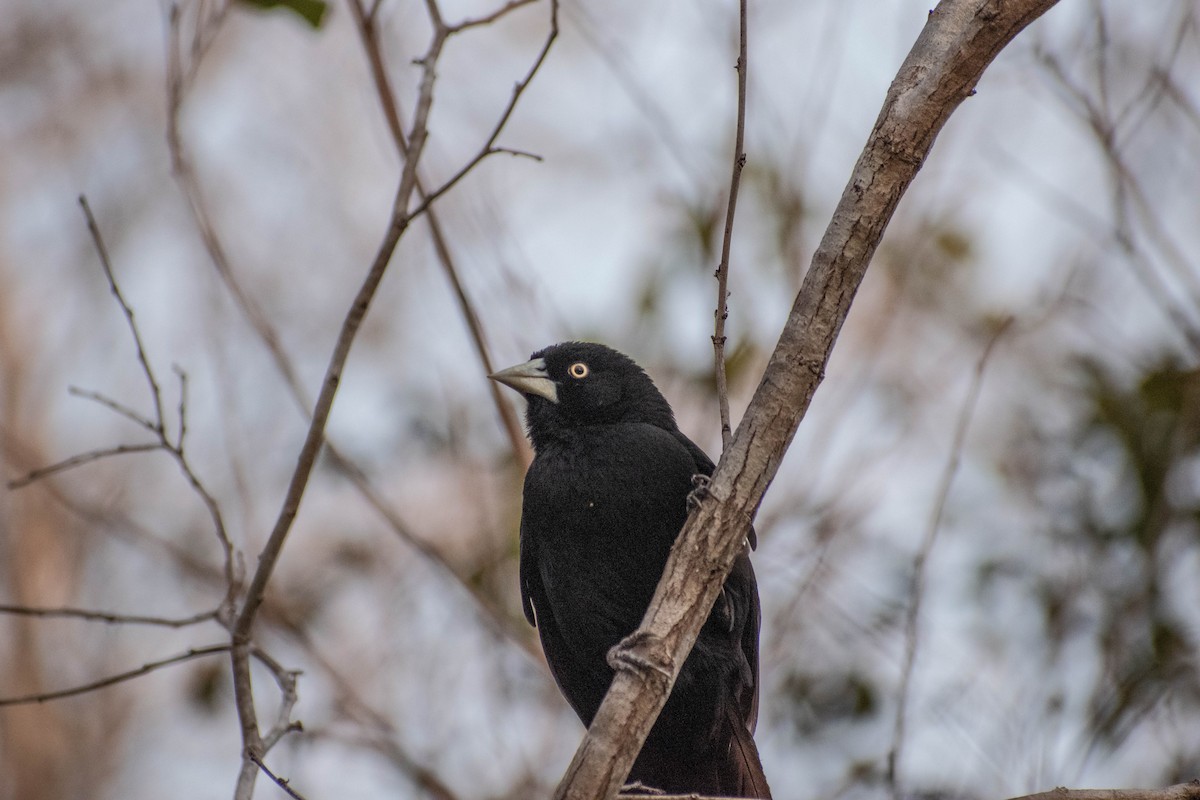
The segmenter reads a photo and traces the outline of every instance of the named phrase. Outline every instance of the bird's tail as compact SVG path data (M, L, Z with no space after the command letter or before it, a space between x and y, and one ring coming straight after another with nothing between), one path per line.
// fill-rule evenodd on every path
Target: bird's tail
M722 782L727 784L727 792L738 797L771 800L771 794L754 740L751 733L731 707L727 713L727 723L731 730L728 759Z

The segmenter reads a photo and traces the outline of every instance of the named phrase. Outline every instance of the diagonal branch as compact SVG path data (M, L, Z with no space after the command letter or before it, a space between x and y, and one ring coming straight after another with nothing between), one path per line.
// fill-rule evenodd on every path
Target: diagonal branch
M943 0L933 12L889 89L881 111L816 252L755 396L713 475L709 491L691 513L673 548L663 576L638 632L614 648L617 670L607 695L556 792L556 800L591 800L614 797L656 718L738 552L755 513L824 374L826 362L872 256L899 201L915 177L951 113L969 96L989 62L1025 27L1054 5L1056 0ZM642 668L639 664L664 666L666 675Z
M81 685L61 690L8 698L0 698L0 707L38 703L80 695L143 676L164 667L180 663L200 657L228 651L231 645L226 643L190 649L180 654L159 660L145 663L140 667Z

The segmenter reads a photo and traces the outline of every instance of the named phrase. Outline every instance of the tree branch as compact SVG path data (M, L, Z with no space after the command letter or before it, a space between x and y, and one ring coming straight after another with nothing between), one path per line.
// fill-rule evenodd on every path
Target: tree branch
M200 657L228 651L231 646L226 643L190 649L180 654L156 661L146 663L135 669L113 675L85 684L61 690L9 698L0 698L0 707L46 702L87 693L135 678L140 677L161 668Z
M180 628L218 619L218 610L212 610L181 618L172 618L107 612L85 609L64 607L56 608L44 608L5 604L0 606L0 614L46 618L75 619L87 621L97 621L112 624L125 624L148 625L175 628Z
M1200 800L1200 778L1184 784L1179 784L1161 789L1104 789L1100 790L1082 789L1073 790L1060 787L1049 791L1018 797L1011 800Z
M557 800L591 800L615 795L649 732L738 552L758 506L824 374L828 357L872 256L897 205L923 163L950 114L970 95L988 63L1026 26L1055 4L1055 0L943 0L933 12L889 89L883 107L813 259L759 387L728 448L723 453L707 493L692 512L673 547L663 577L638 632L616 647L610 660L618 666L610 690L556 792ZM666 677L636 666L640 663L666 666Z

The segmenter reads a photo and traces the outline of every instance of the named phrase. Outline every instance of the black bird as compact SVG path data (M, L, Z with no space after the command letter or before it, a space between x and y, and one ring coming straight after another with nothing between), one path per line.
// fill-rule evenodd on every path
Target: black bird
M536 352L528 362L498 372L489 377L524 394L528 401L526 421L535 456L525 478L520 538L520 588L525 616L538 630L550 669L565 697L586 726L590 724L614 676L606 660L607 651L639 626L662 574L668 554L686 518L695 475L711 476L715 464L678 429L670 406L644 371L625 355L599 344L566 342ZM756 580L748 555L754 539L752 532L680 673L670 696L630 772L629 781L666 792L765 798L771 797L752 736L757 718L760 608Z

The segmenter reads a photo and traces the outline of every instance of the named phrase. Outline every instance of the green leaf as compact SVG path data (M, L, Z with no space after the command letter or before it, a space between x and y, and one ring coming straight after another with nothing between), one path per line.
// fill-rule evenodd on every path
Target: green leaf
M315 30L320 27L328 10L328 3L323 0L239 0L242 4L266 10L278 7L288 10L299 16Z

